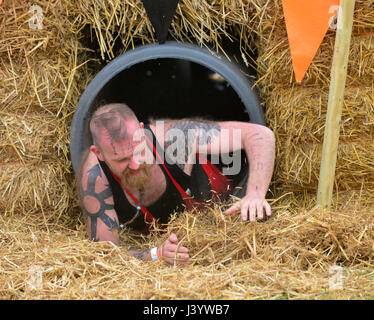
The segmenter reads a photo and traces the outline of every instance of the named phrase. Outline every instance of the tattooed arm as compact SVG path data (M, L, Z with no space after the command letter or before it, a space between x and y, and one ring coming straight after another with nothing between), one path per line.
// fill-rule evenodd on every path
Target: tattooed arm
M90 151L82 169L78 188L80 195L81 205L85 215L86 225L89 238L94 241L110 241L119 246L119 224L117 215L114 209L114 203L112 193L110 189L109 184L95 156Z
M216 154L224 154L242 149L244 149L250 164L250 172L247 184L247 192L245 197L226 211L226 215L234 212L241 211L242 220L247 220L249 215L250 221L255 221L256 216L262 220L264 208L267 215L271 215L271 209L265 198L271 179L274 165L275 149L275 138L273 132L265 126L250 123L233 121L223 122L199 121L184 119L182 120L166 122L165 127L165 150L167 154L172 156L179 162L179 166L182 168L191 163L197 153Z
M120 242L119 235L119 223L117 214L114 208L114 202L112 193L109 186L109 183L94 154L89 153L80 172L78 182L78 187L81 206L85 214L88 237L94 241L110 241L119 246ZM178 240L173 233L162 245L162 257L166 263L173 264L174 262L175 252L177 252L178 264L185 264L189 262L188 249L182 246L178 246ZM145 261L152 261L150 249L142 250L129 250L128 252L136 258Z
M210 143L220 134L221 128L219 123L211 121L186 119L170 121L165 121L164 140L164 145L163 147L169 159L174 162L183 170L189 173L186 168L192 168L195 158L197 152L199 152L198 148L203 144Z
M119 235L119 223L117 214L114 208L114 202L112 193L110 189L109 183L96 158L92 153L89 153L81 171L80 178L78 184L80 194L81 206L85 214L86 225L89 238L94 241L110 241L119 246L120 242ZM151 260L149 250L130 250L129 253L135 257L144 261Z

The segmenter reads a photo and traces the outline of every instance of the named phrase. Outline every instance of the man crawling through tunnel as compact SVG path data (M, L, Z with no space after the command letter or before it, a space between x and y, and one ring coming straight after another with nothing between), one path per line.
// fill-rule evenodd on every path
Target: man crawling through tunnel
M173 213L185 209L201 208L218 201L227 201L230 194L240 198L223 213L228 214L240 213L242 220L256 221L271 215L271 207L265 198L273 174L275 151L275 140L273 132L265 126L246 122L228 121L218 122L194 119L164 120L150 121L147 125L139 121L133 111L125 103L112 103L99 106L90 117L89 126L93 142L81 162L77 180L80 200L86 219L86 225L89 238L95 241L109 241L120 246L120 228L127 227L146 234L154 218L159 224L166 224ZM178 245L178 237L172 232L165 242L150 250L128 250L134 257L147 261L162 259L168 264L189 264L188 248ZM242 161L234 161L239 157L231 157L232 153L240 154L243 149L249 163L239 184L229 177L243 171ZM231 162L231 166L220 168L217 164Z

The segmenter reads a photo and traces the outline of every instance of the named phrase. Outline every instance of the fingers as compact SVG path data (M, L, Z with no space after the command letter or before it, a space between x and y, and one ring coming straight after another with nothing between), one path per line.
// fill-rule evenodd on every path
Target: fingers
M243 202L243 204L241 206L241 217L243 221L247 220L248 218L248 213L249 203Z
M264 220L264 210L265 208L266 216L270 216L272 214L270 204L265 200L243 200L236 203L223 213L227 215L236 212L240 211L241 219L244 221L250 220L251 222L255 222L256 218L260 220Z
M178 253L170 251L167 251L163 253L163 257L166 262L170 264L174 264L175 262L178 264L188 264L189 254L187 253L179 253L179 250Z
M257 206L257 215L258 219L262 220L264 216L263 213L263 207L264 209L265 202L262 204L258 203Z
M256 206L255 204L251 204L249 208L250 209L249 213L249 217L251 222L255 222L256 220Z
M178 243L178 241L177 236L173 233L169 236L168 240L172 243Z
M176 264L188 264L189 262L189 257L188 250L186 247L182 246L178 246L178 241L177 237L173 232L165 242L162 248L162 257L166 263L173 265Z
M266 201L264 206L265 208L266 214L267 216L271 216L272 213L271 208L271 207L267 201Z
M171 244L167 246L167 251L174 252L176 252L177 250L178 249L178 254L179 253L188 253L188 249L186 247L180 246L179 249L178 246L174 244ZM164 245L164 249L165 251L165 247Z
M240 211L240 206L241 208L240 202L237 202L228 209L225 212L224 210L224 214L229 215L236 212Z

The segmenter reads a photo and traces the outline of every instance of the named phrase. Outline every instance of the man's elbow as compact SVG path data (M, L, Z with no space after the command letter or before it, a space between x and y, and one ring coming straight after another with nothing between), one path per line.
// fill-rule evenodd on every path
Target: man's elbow
M267 141L268 140L272 145L276 146L275 145L276 140L274 132L269 128L265 126L261 126L263 127L264 135Z
M253 134L250 134L249 136L249 140L252 140L253 143L261 141L270 144L275 147L275 141L276 141L274 132L269 128L265 126L257 124L254 124L255 132L257 133Z

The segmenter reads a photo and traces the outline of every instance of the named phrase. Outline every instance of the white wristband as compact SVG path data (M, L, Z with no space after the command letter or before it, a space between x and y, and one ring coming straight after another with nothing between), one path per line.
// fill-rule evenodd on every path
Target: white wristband
M157 252L158 248L156 247L155 247L151 249L151 255L152 261L157 260L158 260L158 257Z

